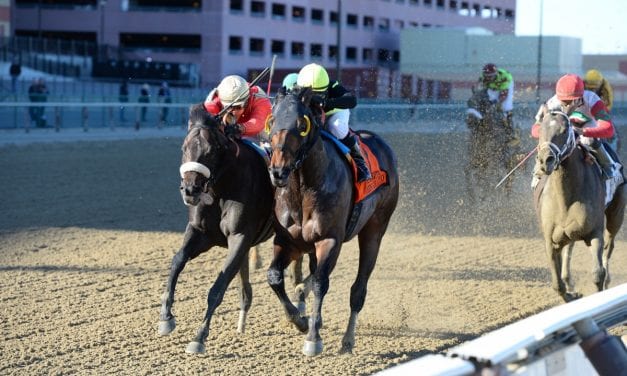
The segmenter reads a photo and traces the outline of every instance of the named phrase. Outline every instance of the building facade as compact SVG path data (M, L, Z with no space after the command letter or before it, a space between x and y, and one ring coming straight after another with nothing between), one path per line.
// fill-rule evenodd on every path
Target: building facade
M214 86L224 75L235 74L246 76L251 72L269 66L275 54L278 72L293 71L312 61L331 68L341 67L341 73L347 72L347 79L359 77L359 72L375 72L387 81L402 80L398 72L400 60L400 32L407 28L481 27L498 34L514 34L516 0L271 0L11 0L15 13L12 29L14 35L22 37L69 40L97 44L101 59L127 61L144 61L191 64L202 86Z

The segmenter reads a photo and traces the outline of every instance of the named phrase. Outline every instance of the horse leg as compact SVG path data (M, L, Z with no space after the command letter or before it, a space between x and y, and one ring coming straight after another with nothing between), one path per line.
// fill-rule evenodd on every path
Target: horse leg
M196 354L205 353L205 346L204 344L209 333L210 321L215 310L221 303L225 292L229 284L240 269L243 263L247 262L248 251L250 247L249 241L241 234L233 234L228 237L229 253L223 267L208 293L207 300L207 309L202 323L193 341L189 343L186 349L186 353L194 353Z
M568 246L564 247L561 251L561 279L563 282L565 289L565 294L568 298L569 301L577 299L581 297L581 295L575 291L574 286L571 275L571 263L572 253L575 243L571 242Z
M315 242L317 264L315 272L312 278L312 290L314 294L314 300L311 315L309 319L309 329L303 347L303 354L307 356L315 356L320 354L323 349L323 343L320 334L320 330L322 326L322 302L329 288L329 277L336 264L339 254L341 246L341 241L337 239L330 238Z
M615 235L606 230L605 233L602 261L603 268L605 271L605 278L603 284L603 289L608 289L611 281L609 267L609 261L613 252L615 239Z
M158 332L161 335L168 335L175 329L176 325L175 318L172 312L172 308L174 301L174 295L178 277L188 261L196 257L201 253L209 249L211 246L207 237L197 229L188 224L184 237L184 241L181 248L172 259L171 264L169 277L168 277L165 290L161 298L162 305L160 310Z
M355 342L355 333L358 315L362 309L367 295L367 285L371 274L375 266L381 244L382 238L392 213L390 213L384 220L384 224L374 218L370 220L360 232L358 236L359 250L359 264L356 278L351 288L350 299L351 312L346 330L342 340L342 347L339 353L352 353Z
M287 269L288 273L291 277L294 288L294 293L291 299L292 304L296 306L301 314L304 315L306 310L305 301L305 296L303 293L303 289L298 289L303 283L303 279L302 264L303 258L302 256L297 259L292 261L289 265Z
M593 261L593 267L592 271L593 279L594 284L596 285L597 291L602 291L604 286L604 282L606 277L606 273L603 267L602 259L603 249L604 248L603 239L601 236L597 236L590 241L588 245L591 252L592 257Z
M275 237L274 252L274 257L267 272L267 279L270 286L277 296L283 307L288 321L295 325L299 331L303 333L308 330L308 326L306 318L302 317L297 307L294 306L287 295L285 290L284 271L292 260L291 255L292 250L279 244L281 241L281 236L277 234Z
M567 302L569 298L566 293L566 289L563 281L561 277L562 265L562 247L554 247L550 239L545 239L545 247L546 253L548 257L551 274L552 288Z
M604 288L607 289L611 281L609 269L609 263L614 247L615 238L618 232L619 232L624 220L625 203L624 194L624 186L620 186L617 190L611 203L606 210L606 226L604 234L603 266L606 272L604 284Z
M260 269L262 266L262 261L260 253L260 245L255 245L257 246L252 247L249 252L249 269Z
M240 311L238 323L237 328L237 333L245 333L245 328L247 314L251 306L252 300L252 287L250 283L249 276L249 262L242 262L239 270L240 282Z

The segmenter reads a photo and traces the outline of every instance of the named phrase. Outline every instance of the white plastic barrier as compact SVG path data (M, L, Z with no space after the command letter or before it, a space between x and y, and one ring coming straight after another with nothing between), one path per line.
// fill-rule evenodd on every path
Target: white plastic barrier
M378 374L385 376L402 375L437 375L460 376L479 374L488 370L488 374L503 375L531 375L536 376L553 375L597 375L601 367L606 374L627 374L627 352L623 344L615 338L607 335L603 329L627 323L627 283L616 287L555 307L486 334L474 340L449 349L446 354L428 355L383 371ZM608 355L608 359L588 359L589 354L600 355Z

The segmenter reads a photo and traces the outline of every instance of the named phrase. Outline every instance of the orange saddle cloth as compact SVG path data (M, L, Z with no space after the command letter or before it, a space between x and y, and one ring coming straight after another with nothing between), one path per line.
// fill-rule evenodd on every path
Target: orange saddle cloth
M361 201L381 186L387 184L388 178L386 171L381 170L376 156L366 144L359 139L360 147L371 173L372 177L371 179L361 182L357 182L357 168L353 158L350 159L353 172L355 191L355 204Z

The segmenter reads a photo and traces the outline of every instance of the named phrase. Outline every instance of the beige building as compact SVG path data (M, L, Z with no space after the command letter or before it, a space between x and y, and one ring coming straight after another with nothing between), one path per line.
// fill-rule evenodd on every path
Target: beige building
M485 29L477 28L465 29L406 29L401 32L401 53L400 70L402 75L415 75L424 79L450 82L452 100L465 100L470 94L470 89L476 82L485 63L493 63L511 72L514 78L516 91L515 98L522 101L535 100L537 93L538 72L540 74L541 99L551 94L555 80L568 71L583 74L581 47L581 40L577 38L549 36L543 36L541 43L541 54L539 59L539 38L532 36L521 37L509 34L495 34Z

